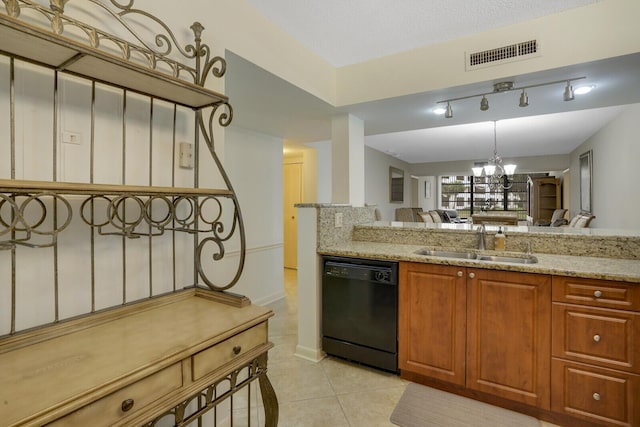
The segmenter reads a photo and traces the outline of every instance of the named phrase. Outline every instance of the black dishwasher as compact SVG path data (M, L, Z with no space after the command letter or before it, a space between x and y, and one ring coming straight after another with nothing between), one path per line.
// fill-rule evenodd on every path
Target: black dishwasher
M322 295L322 341L323 349L326 353L397 373L398 266L396 262L325 256L323 260Z

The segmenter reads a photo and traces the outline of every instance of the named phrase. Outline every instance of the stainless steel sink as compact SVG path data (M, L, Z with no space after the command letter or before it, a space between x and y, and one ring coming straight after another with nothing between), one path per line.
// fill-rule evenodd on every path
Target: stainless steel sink
M472 252L460 251L435 250L426 249L422 249L415 252L416 254L421 255L441 257L449 258L468 259L476 259L476 254Z
M539 262L535 256L518 257L504 256L486 255L478 255L476 259L482 261L487 261L507 263L532 264Z
M428 249L422 249L415 252L416 254L421 255L447 258L464 259L471 260L486 261L504 263L533 264L537 263L538 261L536 257L530 255L521 257L515 256L489 255L477 254L473 252L465 251L446 250Z

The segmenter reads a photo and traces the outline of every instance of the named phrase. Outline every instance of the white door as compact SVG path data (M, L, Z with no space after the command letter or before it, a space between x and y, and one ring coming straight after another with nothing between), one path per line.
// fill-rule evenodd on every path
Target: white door
M283 180L284 187L283 192L283 208L284 222L283 226L284 234L284 268L297 269L297 210L294 206L302 201L302 163L291 163L285 164L283 169L284 173Z

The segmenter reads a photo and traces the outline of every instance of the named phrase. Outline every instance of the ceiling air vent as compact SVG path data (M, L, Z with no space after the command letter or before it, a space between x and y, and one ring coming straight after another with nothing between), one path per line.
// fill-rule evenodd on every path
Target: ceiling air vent
M468 54L466 64L468 70L495 65L518 60L527 59L531 57L538 56L540 52L540 47L537 40L531 40L497 48Z

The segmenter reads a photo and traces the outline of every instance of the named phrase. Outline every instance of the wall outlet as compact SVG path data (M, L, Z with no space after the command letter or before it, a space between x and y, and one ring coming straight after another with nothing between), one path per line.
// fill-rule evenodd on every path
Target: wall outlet
M335 227L338 228L343 226L343 213L338 212L340 213L335 213Z
M79 145L81 144L81 137L80 133L68 131L63 131L62 134L62 141L63 143Z
M179 152L178 156L179 156L178 163L181 168L189 169L193 169L194 165L193 150L193 144L186 142L179 142Z

